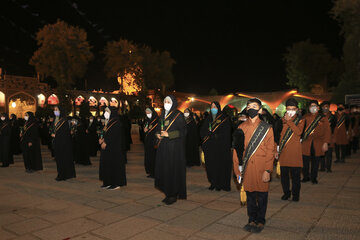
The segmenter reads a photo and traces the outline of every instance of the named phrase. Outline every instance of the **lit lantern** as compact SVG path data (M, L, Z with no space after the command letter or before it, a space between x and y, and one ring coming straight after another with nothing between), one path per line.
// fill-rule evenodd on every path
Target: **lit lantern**
M75 105L77 106L81 105L81 103L85 100L84 97L80 96L78 96L75 100Z
M39 106L43 106L45 103L45 96L42 94L40 94L36 97L38 97L38 104Z
M48 100L48 104L51 105L57 105L59 104L59 100L57 96L54 94L53 94L49 96Z

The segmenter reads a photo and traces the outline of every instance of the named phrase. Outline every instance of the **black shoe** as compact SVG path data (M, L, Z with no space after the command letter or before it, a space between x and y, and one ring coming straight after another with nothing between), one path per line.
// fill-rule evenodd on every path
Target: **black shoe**
M333 162L338 163L341 162L339 161L341 160L337 160Z
M65 181L65 179L58 177L56 177L55 180L58 181Z
M251 232L254 233L260 233L264 228L264 224L258 223L256 226L251 229Z
M165 203L166 205L170 205L176 202L177 201L176 197L169 197L167 201Z
M281 200L288 200L290 198L291 194L284 194L281 198Z
M209 188L207 189L211 190L211 191L215 189L215 186L211 184Z
M216 187L218 188L214 189L217 191L221 191L221 188Z
M243 228L244 230L248 232L252 232L252 228L256 227L256 223L254 222L253 222L246 224Z
M298 202L299 201L299 197L297 196L293 196L292 201L294 202Z
M161 201L165 203L167 202L169 198L167 197L166 197Z
M308 178L304 178L300 181L303 182L305 182L303 183L310 181L310 179Z
M321 169L318 171L322 172L325 172L325 169Z
M328 168L327 173L332 173L332 171L333 170L329 169Z
M230 192L232 190L229 188L222 188L223 191Z
M113 185L108 188L106 189L111 190L115 190L120 189L120 186Z
M318 184L318 181L316 180L312 180L312 184Z
M112 185L106 185L104 184L100 187L103 189L107 189Z

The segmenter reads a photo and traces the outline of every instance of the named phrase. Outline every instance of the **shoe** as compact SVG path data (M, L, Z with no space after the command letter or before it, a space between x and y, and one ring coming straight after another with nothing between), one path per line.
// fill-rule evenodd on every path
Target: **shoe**
M211 184L209 188L207 189L211 190L211 191L215 189L215 186Z
M103 189L107 189L112 185L105 185L105 184L100 187Z
M334 163L339 163L340 161L341 160L338 160L334 161Z
M318 181L316 180L312 180L312 184L318 184Z
M293 196L292 201L295 202L299 202L299 197L297 196Z
M284 194L281 198L281 200L288 200L290 198L291 194Z
M321 169L318 171L322 172L325 172L325 169Z
M221 191L221 188L216 187L215 190L217 191Z
M303 183L310 181L310 179L308 178L304 178L300 181L303 182L305 182Z
M251 222L247 224L243 227L244 230L248 232L252 232L252 228L256 227L256 223L255 222Z
M167 201L165 203L166 205L170 205L176 202L178 200L174 197L169 197Z
M230 188L224 188L221 190L228 192L232 191L231 190Z
M330 173L332 173L332 171L333 170L329 169L325 172Z
M117 186L113 185L107 188L109 190L115 190L120 189L120 186Z
M169 198L167 197L166 197L161 201L165 203L167 202Z
M256 226L251 229L251 232L254 233L260 233L264 228L264 224L258 223Z
M145 177L150 178L151 178L151 175L148 175Z
M3 168L10 167L8 165L2 165L1 168Z
M65 181L65 179L58 177L56 177L55 180L58 181Z

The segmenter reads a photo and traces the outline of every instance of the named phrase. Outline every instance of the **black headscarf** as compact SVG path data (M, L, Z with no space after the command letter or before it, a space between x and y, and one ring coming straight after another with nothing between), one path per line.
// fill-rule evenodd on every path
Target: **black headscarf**
M110 111L110 115L109 120L113 119L117 119L119 116L117 110L117 108L113 106L109 106L107 107ZM106 108L105 109L106 111Z
M146 116L146 120L148 120L152 121L158 117L158 115L154 108L151 106L145 108L148 109L152 112L152 116L151 119L148 119Z
M28 122L27 120L27 124L29 124L35 122L36 120L33 112L26 112L26 113L29 117Z
M9 118L7 114L5 113L1 113L1 117L5 117L5 118L4 122L8 122L9 120Z
M170 110L169 109L169 113L177 109L178 103L175 97L176 96L170 95L169 95L163 99L166 100L164 99L168 97L170 98L172 102L172 106ZM164 108L161 114L161 117L164 118L165 114L165 110Z
M221 114L222 113L220 103L216 101L213 101L210 106L210 110L213 103L214 105L215 103L216 108L217 106L218 111L215 118ZM210 115L209 113L211 121L214 121L213 116L211 112L211 109L210 111Z

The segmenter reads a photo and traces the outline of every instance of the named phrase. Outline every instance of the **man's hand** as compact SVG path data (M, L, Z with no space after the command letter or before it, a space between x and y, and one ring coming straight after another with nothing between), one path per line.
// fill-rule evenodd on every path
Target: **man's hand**
M55 138L55 134L53 134L55 133L51 134L51 137Z
M276 160L277 159L279 158L279 153L277 152L273 155L276 155L274 156Z
M100 138L99 141L100 146L104 141L104 139Z
M163 138L159 135L161 134L156 134L156 136L158 139L162 139Z
M31 147L32 145L31 141L30 143L29 141L28 146Z
M161 137L168 137L169 135L167 134L169 133L165 131L161 131Z
M322 147L322 151L325 152L329 151L328 150L328 143L324 143Z
M144 132L147 132L148 130L147 126L145 129L144 127Z
M269 182L270 180L270 173L269 173L266 171L264 171L262 178L263 182Z
M105 142L104 141L101 145L101 147L104 151L106 147L107 146Z
M291 119L291 118L288 113L285 113L284 117L286 121L292 120Z

